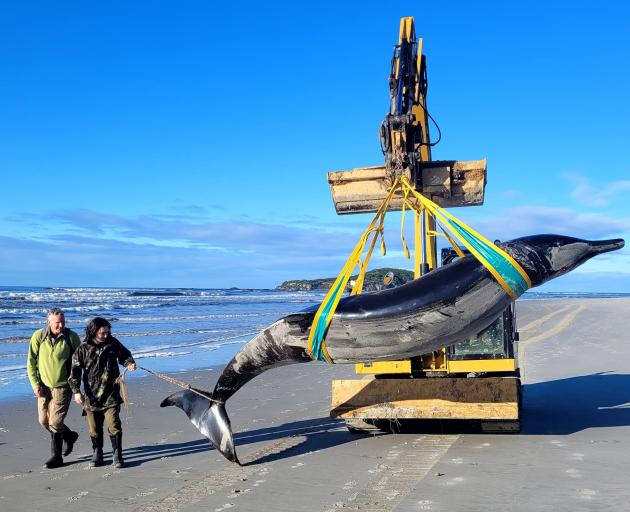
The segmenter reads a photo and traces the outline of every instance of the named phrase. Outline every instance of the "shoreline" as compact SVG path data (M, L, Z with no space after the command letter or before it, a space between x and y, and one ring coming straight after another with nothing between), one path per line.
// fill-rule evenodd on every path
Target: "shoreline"
M144 357L140 354L136 356L132 349L132 354L137 357L137 361L140 366L152 366L146 363L142 365L142 361L159 361L155 368L150 368L161 373L177 374L200 370L207 368L222 368L240 349L243 344L228 343L220 346L207 355L212 359L206 365L196 360L199 366L178 367L186 360L192 359L190 354L184 354L181 360L177 357ZM619 300L630 299L630 294L589 294L589 296L582 296L585 294L572 294L563 292L559 295L555 293L538 294L538 292L528 292L530 297L521 296L517 302L517 310L522 308L523 304L531 302L550 302L562 300L573 301L586 300L590 301L607 300ZM0 387L0 406L14 399L30 397L32 392L26 374L26 361L23 361L24 373L15 381ZM138 378L138 374L128 374L130 379ZM254 334L249 333L244 345ZM245 337L244 334L238 337ZM519 321L517 317L517 326Z

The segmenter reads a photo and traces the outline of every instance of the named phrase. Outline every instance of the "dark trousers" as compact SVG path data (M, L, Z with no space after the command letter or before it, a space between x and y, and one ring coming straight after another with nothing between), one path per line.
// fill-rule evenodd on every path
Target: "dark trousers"
M109 435L113 436L121 432L121 423L119 415L120 405L103 410L95 411L86 410L86 412L89 428L89 433L91 437L103 436L103 425L106 421Z

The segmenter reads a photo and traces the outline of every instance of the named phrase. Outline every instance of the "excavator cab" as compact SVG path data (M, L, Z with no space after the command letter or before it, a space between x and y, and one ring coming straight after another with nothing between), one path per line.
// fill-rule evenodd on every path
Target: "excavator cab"
M515 306L512 302L491 325L477 334L448 347L445 351L445 358L448 362L447 367L451 374L458 373L519 375L516 345L519 336L516 326ZM456 260L458 256L453 248L443 248L441 252L441 265L446 265ZM469 253L465 248L459 248L464 254Z

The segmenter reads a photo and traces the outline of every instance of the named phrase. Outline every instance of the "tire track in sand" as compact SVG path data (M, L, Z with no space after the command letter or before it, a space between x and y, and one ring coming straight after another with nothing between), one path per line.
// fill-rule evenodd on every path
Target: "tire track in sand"
M325 510L325 512L335 512L339 510L359 510L363 512L389 512L395 509L398 505L442 457L460 436L456 435L426 435L418 438L409 443L403 443L390 449L386 456L387 463L380 463L368 472L377 474L363 489L348 496L345 500L336 502L332 507Z
M536 329L549 320L555 316L564 312L574 307L570 304L567 304L562 307L551 312L532 321L519 329L519 331L528 331Z
M385 455L386 463L379 463L367 472L375 475L362 490L353 492L345 500L337 502L325 512L334 512L340 509L385 512L393 510L420 480L426 476L431 469L441 458L459 437L458 435L431 435L418 438L409 443L405 442L391 448ZM243 483L248 478L258 474L262 477L268 475L269 467L282 451L290 455L291 450L304 442L303 436L293 436L274 443L249 456L251 461L270 461L267 463L244 466L232 464L197 481L188 483L165 497L156 501L138 506L134 512L176 512L188 506L203 502L203 498Z
M520 330L523 331L529 331L537 329L549 320L558 315L567 312L553 327L529 338L523 341L519 342L519 365L523 374L526 374L525 368L526 364L526 358L525 356L527 348L534 344L548 339L558 334L569 327L580 313L585 309L585 305L572 306L574 305L565 305L565 306L542 317L529 323Z
M205 497L213 495L219 491L238 484L242 484L244 480L257 473L267 473L266 465L252 465L240 466L236 464L231 464L218 471L209 474L203 479L188 483L165 497L157 501L139 506L133 512L175 512L186 506L199 502ZM270 445L256 452L250 456L250 461L257 461L289 450L304 442L304 436L292 436Z

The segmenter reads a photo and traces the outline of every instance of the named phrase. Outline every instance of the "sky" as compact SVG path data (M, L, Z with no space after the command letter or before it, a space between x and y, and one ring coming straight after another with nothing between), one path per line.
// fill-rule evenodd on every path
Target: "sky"
M214 2L212 1L6 2L0 20L0 163L3 193L0 202L0 286L35 286L273 288L285 280L336 276L372 215L336 216L325 173L384 163L376 133L388 109L388 72L401 16L414 16L428 64L428 108L442 131L442 141L433 148L433 159L488 160L488 178L484 206L450 210L488 238L504 240L539 233L554 233L590 239L630 238L630 95L630 4L623 1L512 2L426 1ZM575 271L541 287L541 291L630 292L630 248L593 259ZM401 253L398 213L390 213L385 234L389 255L375 257L371 267L414 267Z

